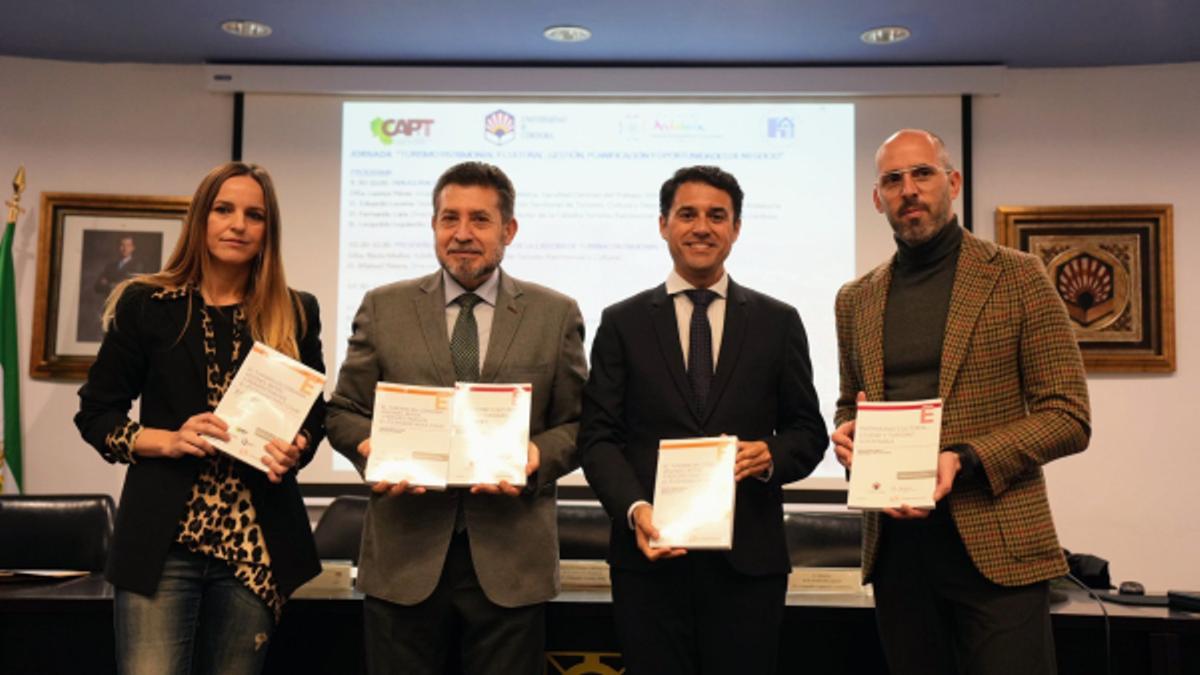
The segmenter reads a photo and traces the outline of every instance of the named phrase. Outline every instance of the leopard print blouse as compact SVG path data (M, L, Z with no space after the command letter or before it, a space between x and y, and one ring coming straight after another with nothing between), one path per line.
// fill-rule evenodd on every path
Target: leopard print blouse
M235 576L270 608L278 622L284 602L270 569L270 555L248 489L237 475L233 459L221 453L209 458L193 486L186 510L174 540L193 552L224 561L234 569ZM231 318L221 314L222 309L206 306L197 294L191 299L197 300L206 366L207 410L214 410L232 381L234 367L248 343L245 334L245 317L240 306L234 307ZM108 449L118 461L133 462L132 447L141 426L129 420L109 434L107 440ZM191 289L158 290L152 298L170 300L185 298Z

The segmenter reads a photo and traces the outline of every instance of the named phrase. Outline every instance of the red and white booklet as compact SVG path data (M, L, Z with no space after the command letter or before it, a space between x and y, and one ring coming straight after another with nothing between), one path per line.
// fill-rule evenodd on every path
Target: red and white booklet
M913 401L858 402L847 506L852 509L875 510L906 506L929 509L934 508L934 494L941 430L942 402L939 398Z
M532 388L532 384L457 383L453 407L453 432L451 437L449 469L447 484L453 486L463 486L483 483L496 484L503 480L514 486L524 486L526 482L525 470L528 460Z

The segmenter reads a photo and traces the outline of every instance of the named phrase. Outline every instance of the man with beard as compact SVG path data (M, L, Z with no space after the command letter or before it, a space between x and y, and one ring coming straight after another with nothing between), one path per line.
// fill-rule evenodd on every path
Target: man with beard
M460 654L466 673L534 674L543 672L544 602L557 594L556 478L576 468L575 443L585 371L582 316L574 299L508 275L500 267L505 248L517 234L514 187L499 167L468 161L446 170L433 189L435 252L442 269L430 275L377 288L367 293L357 314L327 419L329 441L363 473L371 450L370 427L377 382L453 387L455 381L529 383L533 384L526 486L521 490L505 482L434 492L406 484L374 483L364 527L358 584L364 595L364 628L368 671L372 673L442 673L450 650Z
M1048 580L1068 571L1050 516L1042 464L1085 449L1090 435L1088 396L1082 361L1066 311L1037 258L975 238L959 226L951 204L963 182L939 137L923 130L900 130L885 141L876 154L877 179L872 197L896 234L897 255L840 290L836 304L841 384L833 439L839 461L852 472L856 401L942 398L944 409L933 511L905 507L864 514L863 579L874 583L879 632L892 674L1054 674L1056 667L1049 612Z

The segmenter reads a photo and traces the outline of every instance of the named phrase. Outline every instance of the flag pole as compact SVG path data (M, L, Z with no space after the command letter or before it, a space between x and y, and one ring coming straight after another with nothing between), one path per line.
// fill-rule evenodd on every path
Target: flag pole
M21 165L14 176L12 183L13 193L11 199L4 203L9 207L1 247L4 258L0 264L0 316L0 364L3 368L3 404L4 416L3 431L0 435L0 494L5 493L5 476L11 475L17 491L21 490L22 471L19 407L19 372L17 365L15 315L15 279L12 268L12 247L15 236L15 223L24 211L19 204L26 185L25 168Z
M25 177L25 167L21 165L14 176L12 183L13 191L13 195L11 199L5 203L9 208L6 222L15 222L26 209L20 208L20 202L21 196L24 191L26 182Z

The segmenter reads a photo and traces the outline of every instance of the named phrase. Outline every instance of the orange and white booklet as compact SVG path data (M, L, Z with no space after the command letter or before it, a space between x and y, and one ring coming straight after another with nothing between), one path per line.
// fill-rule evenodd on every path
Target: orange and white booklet
M457 383L454 406L454 431L452 435L449 468L447 484L461 486L482 483L496 484L503 480L514 486L524 486L526 482L525 468L528 462L532 384Z
M229 441L208 437L208 441L216 448L264 472L268 470L261 458L267 454L264 446L275 438L289 445L295 438L317 397L322 392L326 379L325 375L259 342L255 342L214 412L220 418L228 424Z
M532 384L459 383L453 388L378 383L372 422L371 448L365 475L366 481L406 482L433 489L482 483L496 484L503 480L514 486L524 486L528 451Z
M376 386L371 428L371 452L368 456L365 474L366 482L385 481L395 483L406 481L411 485L443 490L446 485L453 418L454 388L405 385L380 382Z
M732 549L735 500L735 462L738 438L731 436L670 440L660 440L653 505L653 521L661 537L650 542L652 547L668 547L727 550Z
M938 399L888 402L862 402L857 405L853 454L847 505L850 509L875 510L905 506L933 509L942 415L942 401Z

